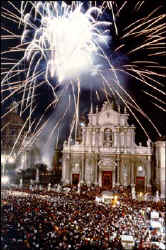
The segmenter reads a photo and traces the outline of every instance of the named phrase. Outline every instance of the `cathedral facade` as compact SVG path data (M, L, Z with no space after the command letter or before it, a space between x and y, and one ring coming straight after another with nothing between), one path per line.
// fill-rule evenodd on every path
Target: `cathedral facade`
M151 191L151 187L153 175L152 156L152 148L151 143L148 139L146 146L136 145L135 140L135 127L128 124L129 114L124 110L123 114L119 111L115 111L112 104L105 102L100 112L98 110L95 114L90 112L88 116L89 124L82 126L82 132L81 141L76 141L73 143L65 141L63 149L62 172L62 180L63 184L87 184L88 186L93 184L99 186L103 189L110 190L117 185L130 186L135 186L136 190L146 192Z

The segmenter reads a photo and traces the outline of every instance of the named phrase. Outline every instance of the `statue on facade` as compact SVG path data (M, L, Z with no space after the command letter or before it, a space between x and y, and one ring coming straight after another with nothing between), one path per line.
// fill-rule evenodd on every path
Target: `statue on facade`
M23 179L21 178L20 180L19 187L22 188L23 184Z
M56 190L58 193L61 192L61 187L59 183Z
M81 186L80 181L78 184L77 193L80 194L81 190Z
M36 179L35 177L37 184L39 181L39 168L36 168Z
M155 202L159 202L160 201L159 192L158 190L156 191Z
M132 199L136 199L135 186L132 186L131 192L132 194Z
M150 147L151 145L151 141L148 137L147 144L147 146Z
M51 183L48 183L48 191L52 190L51 189Z

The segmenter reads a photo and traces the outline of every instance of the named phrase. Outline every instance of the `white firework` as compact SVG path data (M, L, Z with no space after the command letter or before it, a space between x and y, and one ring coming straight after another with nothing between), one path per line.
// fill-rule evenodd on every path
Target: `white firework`
M102 26L109 26L111 22L103 22L98 19L102 13L102 10L96 7L91 7L84 14L82 8L82 3L79 2L73 11L73 6L69 6L64 2L58 7L59 3L55 2L51 2L43 4L44 12L41 12L41 2L38 2L38 4L33 6L37 15L40 15L40 21L41 19L40 27L35 27L35 35L26 50L25 57L27 60L31 60L35 51L40 51L42 55L39 60L46 59L46 77L48 81L48 74L52 77L58 76L57 77L60 82L66 79L70 79L77 78L83 72L92 70L93 74L97 70L95 63L95 56L98 55L105 57L104 53L100 46L104 43L107 43L109 38L107 34L107 29L101 29ZM32 27L29 17L29 14L26 14L23 20L26 28L27 24ZM22 42L28 31L25 30L22 37Z

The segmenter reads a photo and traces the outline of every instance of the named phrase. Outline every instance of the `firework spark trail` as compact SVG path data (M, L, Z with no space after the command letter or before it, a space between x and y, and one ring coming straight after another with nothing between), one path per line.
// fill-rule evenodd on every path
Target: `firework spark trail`
M133 101L134 103L135 104L130 103L124 99L123 95L119 94L121 93L115 89L114 90L114 91L119 98L122 102L123 104L124 102L125 107L127 107L130 112L136 120L144 132L148 139L149 137L149 136L147 132L142 124L137 117L133 111L130 107L131 105L132 107L132 108L137 110L138 112L143 114L143 116L145 116L146 118L146 116L142 110L135 102L133 98L131 98L131 96L127 94L127 95L132 103ZM150 122L155 128L158 132L160 136L160 134L158 130L155 126L151 120L150 121ZM120 89L124 91L124 89L122 88ZM113 89L110 90L113 91ZM109 82L108 85L109 87ZM149 119L148 116L147 118Z
M124 72L129 75L133 78L135 78L135 79L140 81L138 82L141 82L155 90L156 90L160 93L164 95L165 95L165 92L152 85L149 83L144 79L142 79L142 74L141 77L138 73L138 76L135 76L134 74L127 72L130 71L130 69L127 69L127 71L117 69L119 70L117 71L121 71ZM136 73L139 71L132 69L131 70L131 72L135 71ZM160 82L156 81L153 79L153 81L157 82L158 83ZM147 75L146 77L148 78Z
M41 128L40 125L40 124L45 114L49 108L51 106L58 102L63 96L63 94L61 94L58 98L58 100L54 100L53 102L49 104L47 108L45 109L43 114L40 118L35 126L34 130L33 128L33 134L31 131L31 139L30 139L28 144L31 145L33 145L36 141L42 130L45 128L47 129L46 125L49 123L49 119L46 120L42 126ZM54 131L55 130L62 119L61 117L57 122L56 126L54 127ZM23 146L25 141L25 139L23 142ZM65 87L67 88L67 84ZM29 115L28 120L30 117ZM31 128L28 129L31 130ZM21 153L21 148L20 151ZM31 125L32 127L32 124ZM50 139L50 136L49 137Z
M153 20L149 18L153 15L154 15L154 13L158 11L161 7L161 6L153 10L150 14L145 17L141 18L136 21L131 23L131 24L124 28L124 32L125 31L135 25L135 26L134 30L135 29L139 28L137 27L137 23L145 21L144 22L144 26L146 23L145 22L147 19L149 23L151 21ZM156 20L158 17L155 17ZM142 22L142 24L141 27L143 24ZM128 34L127 32L126 35ZM133 31L132 29L131 31Z
M164 112L166 112L166 107L165 109L159 105L153 102L152 101L153 104Z
M27 51L28 51L28 50L27 49Z
M127 2L126 0L118 10L117 9L116 16L119 16L120 14L120 13L126 5L127 3Z
M36 92L39 86L47 84L50 88L53 94L54 99L45 109L41 117L35 126L34 132L32 132L31 144L49 127L53 126L51 136L56 133L56 144L58 144L59 136L61 133L60 125L67 115L71 112L72 120L72 127L69 138L74 127L78 123L79 113L80 95L85 83L81 79L81 75L84 71L90 77L93 83L93 73L102 78L101 85L96 91L96 98L100 103L100 89L104 93L108 102L111 96L118 97L128 109L148 137L149 137L133 110L135 109L153 125L160 136L160 133L151 120L128 93L120 82L119 77L120 72L130 76L134 79L155 91L165 95L164 91L159 88L163 85L154 77L160 77L164 78L165 74L154 71L163 68L155 62L146 60L140 61L131 61L130 64L123 64L123 67L117 68L102 47L106 46L111 36L107 34L111 25L114 25L116 36L118 36L118 27L116 20L127 6L126 1L118 10L118 5L111 2L104 1L100 7L98 7L97 1L89 2L88 10L83 12L83 4L79 2L72 2L70 6L63 2L60 3L51 1L45 3L39 2L22 2L20 11L11 3L19 15L14 14L6 9L3 17L25 27L22 36L21 44L1 54L17 52L23 52L24 54L20 61L15 64L6 75L2 81L3 87L17 75L16 68L25 61L29 66L25 71L25 80L21 86L17 82L17 87L13 86L8 88L12 93L8 95L8 98L15 95L18 92L23 93L23 97L19 105L21 105L21 115L29 107L29 115L25 122L27 124L29 121L29 132L35 122L31 121L35 103ZM121 37L122 43L115 48L114 51L120 51L125 48L125 39L144 37L144 42L136 46L126 53L129 57L140 51L149 51L148 56L158 55L159 56L164 55L164 51L157 51L164 48L164 23L162 23L166 15L161 15L153 17L159 8L157 8L148 15L135 21L126 27L125 32ZM55 110L59 110L62 104L64 105L64 94L69 94L69 98L73 98L71 106L72 113L68 106L62 108L63 115L59 117L54 114L44 122L44 126L39 126L40 123L50 106L54 106ZM100 19L106 9L110 9L113 22ZM21 37L6 29L5 31L10 35L4 35L2 39L13 39ZM111 83L105 75L105 66L110 73ZM137 12L143 5L140 1L135 7ZM25 15L29 3L31 4L31 10ZM96 87L96 82L90 85L89 89ZM56 124L52 125L51 120L54 116ZM102 58L103 61L96 62L98 58ZM67 92L68 85L72 91ZM157 100L154 94L150 96ZM82 29L86 35L82 36ZM64 81L68 80L67 87ZM32 32L30 37L30 34L28 38L28 32ZM78 23L78 18L83 22ZM158 105L159 109L165 110ZM78 65L79 60L82 64ZM74 91L77 87L77 93ZM130 99L131 103L126 100ZM76 81L77 77L80 80ZM80 26L82 28L80 33ZM76 32L73 33L74 28ZM6 98L2 101L5 102Z
M137 109L151 124L155 129L159 135L161 135L159 131L155 125L151 120L143 111L140 107L134 100L121 85L118 78L117 74L115 72L114 76L115 75L116 82L115 82L119 87L120 90L121 88L122 92L124 92L126 97L128 97L134 104L136 108L137 106ZM147 136L148 137L149 137L147 133L142 125L138 119L126 103L120 94L119 92L118 95L125 105L129 108L130 112L131 112L139 124L140 125ZM109 63L110 67L111 67L111 71L115 71L115 69L111 63ZM154 89L157 90L163 94L165 94L164 92L153 86ZM144 76L142 72L141 71L141 77L139 78L142 78ZM151 85L147 83L145 84L149 85L151 88ZM137 74L139 75L138 71L136 69ZM114 87L114 85L112 85L112 90ZM150 72L151 75L154 72ZM133 68L132 71L134 72ZM146 73L144 70L143 72ZM114 81L114 79L111 80ZM144 79L143 82L145 82ZM117 91L116 92L117 94Z
M23 87L25 90L26 84L22 84L22 81L20 81L12 83L14 86L15 87L9 86L8 89L2 90L2 92L8 91L8 90L12 89L11 93L7 97L2 100L2 103L6 101L6 99L7 99L12 96L13 96L17 93L20 92L20 91ZM23 105L25 101L25 96L24 93L21 101L22 105L21 106L21 111L23 106ZM14 76L13 74L12 76L7 78L8 82L10 79L11 78L12 78L17 75L17 72ZM28 85L28 89L30 90L30 88L35 88L32 86L29 87ZM26 80L29 81L31 80L31 76L29 79ZM20 113L21 116L22 112L22 110ZM3 86L5 86L4 83ZM28 97L27 97L28 99L30 98ZM20 84L21 82L21 86ZM17 87L16 85L17 83Z
M46 131L50 131L49 130L50 125L52 128L52 125L49 119L44 122L42 126L40 126L36 133L32 135L29 141L28 140L28 145L34 145L39 146L37 137L38 139L40 136L40 144L42 140L43 142L43 146L44 146L41 151L42 152L42 156L41 160L43 160L45 157L45 153L49 142L49 146L50 150L49 153L54 153L54 148L55 148L57 143L58 143L58 135L61 126L59 126L61 122L67 113L67 112L69 108L68 106L64 112L63 116L57 121L56 125L53 126L54 131L51 132L52 135L55 130L56 130L56 135L57 137L55 141L54 138L55 137L48 136L48 134L48 132L46 133L47 134L43 133L43 130ZM50 143L52 145L53 142L54 147L50 147ZM48 137L51 139L51 140L48 140ZM53 123L55 122L53 121L52 121ZM42 133L42 137L41 134L41 132ZM55 143L56 140L56 145Z
M121 85L118 79L116 79L116 85L118 85L119 89L123 91L121 92L124 93L126 98L128 98L131 102L130 104L140 113L148 120L160 136L161 136L161 135L158 129L148 116L143 111L141 108L129 94L125 90ZM127 107L131 113L135 118L140 126L143 130L147 137L149 138L148 134L143 126L139 120L131 109L128 104L128 100L127 102L122 95L115 89L114 85L112 85L112 88L109 90L113 91L113 89L122 101ZM110 85L111 84L107 83L108 86L110 86ZM114 81L114 79L111 80Z
M166 102L163 101L159 98L158 98L155 96L145 91L144 92L145 94L150 96L154 99L155 99L159 102L165 105L166 105Z
M16 144L17 144L19 139L24 131L25 128L27 123L29 120L28 118L27 118L22 127L19 133L13 146L10 153L10 157L12 155L16 146ZM35 110L35 107L34 108Z
M111 9L114 23L115 30L117 37L118 35L118 29L117 28L115 14L114 16L113 4L114 3L110 2Z
M21 146L18 152L18 155L25 150L26 150L27 145L29 147L33 145L34 145L34 142L35 144L37 138L40 134L40 133L43 129L47 125L49 120L46 120L43 124L44 125L40 126L41 124L40 124L45 114L49 108L52 104L52 103L45 109L44 113L43 113L35 126L32 133L32 127L36 121L35 120L31 123L27 132L26 131L26 136L24 136L22 143L22 148ZM26 120L27 123L30 118L31 116L31 113ZM30 132L30 138L28 138L28 142L26 142L26 140L29 135ZM29 105L30 107L30 102L27 107L26 107L27 109Z
M40 131L42 131L46 125L47 125L49 121L48 120L46 121L45 122L41 128L40 127L41 122L45 114L50 107L51 106L56 105L54 104L58 103L59 99L63 96L62 95L60 96L47 106L47 108L45 108L43 115L42 115L35 126L35 128L34 128L32 133L31 128L34 125L32 124L36 121L32 121L34 122L30 125L29 126L29 131L31 131L31 140L29 141L29 145L35 143L36 139L38 136L39 134L40 136ZM31 103L29 103L22 112L23 114L25 111L25 109L27 109L29 105L30 107ZM24 145L25 141L26 138L25 137L22 144ZM28 120L30 120L30 116L32 115L29 115L28 118ZM42 85L43 83L44 82L39 83ZM20 152L22 152L22 149L20 149Z
M47 139L46 148L50 142L51 139L58 127L58 130L59 132L59 130L58 126L59 127L60 124L64 119L67 113L67 111L68 113L70 109L70 105L71 99L69 95L69 104L65 111L63 115L57 122L50 134ZM57 149L57 144L56 147Z
M53 134L56 134L57 138L56 140L54 138L53 142L54 140L53 144L56 141L55 148L57 148L58 144L58 136L61 130L62 130L61 125L62 127L61 123L65 121L65 116L67 120L67 118L69 113L70 113L70 118L69 120L68 118L68 123L70 119L71 121L71 125L72 123L73 125L70 130L70 132L69 139L71 136L71 134L75 126L77 126L79 109L79 99L80 98L76 99L74 83L72 82L71 81L71 86L72 90L71 95L68 96L68 101L65 101L65 106L63 105L64 108L66 105L66 107L64 110L63 115L57 119L57 121L52 130L49 136L47 136L47 142L45 146L47 149L48 142L50 145L50 143L54 137L53 138ZM64 102L65 98L64 100L65 95L62 94L59 98L57 105L58 103L58 106L60 101ZM70 85L66 85L65 88L65 92L68 93L68 89ZM47 130L51 123L48 120L49 125L46 127L45 125L45 130ZM79 85L78 83L78 95L77 93L78 97L80 93ZM53 121L54 123L54 119L50 119ZM71 115L71 110L73 110L72 113ZM61 104L60 108L62 106ZM71 103L73 102L74 104ZM54 118L54 113L53 116ZM42 136L41 137L42 139Z

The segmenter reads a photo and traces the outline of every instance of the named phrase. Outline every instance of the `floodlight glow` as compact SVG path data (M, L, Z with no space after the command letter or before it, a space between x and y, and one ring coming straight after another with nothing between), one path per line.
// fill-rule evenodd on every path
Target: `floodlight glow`
M138 170L140 173L143 169L143 167L141 166L140 167L139 165Z
M10 156L8 159L9 164L10 163L14 163L15 159L14 161L14 157Z
M5 155L1 155L1 162L4 164L6 161L6 156Z
M9 177L7 176L2 176L1 180L2 182L2 184L8 184L9 182Z

